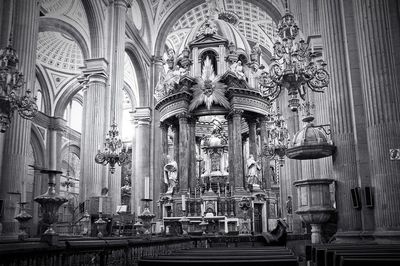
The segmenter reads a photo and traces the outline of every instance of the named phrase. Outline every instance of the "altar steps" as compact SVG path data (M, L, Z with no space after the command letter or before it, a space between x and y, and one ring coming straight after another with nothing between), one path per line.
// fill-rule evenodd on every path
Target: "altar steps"
M238 266L242 265L251 266L256 266L260 265L267 266L298 266L298 258L288 249L284 247L246 247L214 248L201 248L177 251L169 255L150 258L145 257L139 261L139 266L154 266L158 265L162 266L185 265L195 266L198 265L215 265Z

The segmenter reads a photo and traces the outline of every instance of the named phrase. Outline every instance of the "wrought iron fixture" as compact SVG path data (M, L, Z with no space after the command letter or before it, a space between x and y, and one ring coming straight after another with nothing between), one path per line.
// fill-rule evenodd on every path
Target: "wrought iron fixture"
M285 155L290 141L289 136L289 132L285 121L279 111L275 114L269 114L267 117L267 125L268 139L268 143L264 146L262 155L268 158L277 160L281 167L284 165Z
M96 163L105 165L109 164L110 166L109 170L113 174L115 171L115 164L121 165L128 161L129 157L123 145L121 140L119 136L119 131L115 119L110 127L110 129L106 136L104 146L104 150L102 153L99 148L97 155L95 157L95 161Z
M12 47L12 42L10 36L9 45L5 48L0 50L0 132L5 133L9 127L15 110L17 110L20 116L25 119L32 119L36 114L38 110L36 103L36 97L31 96L32 91L28 88L25 90L25 94L23 96L24 80L23 74L18 69L19 60L15 50Z
M292 14L287 11L281 19L278 25L278 35L280 40L276 41L274 45L274 54L269 72L265 72L261 75L259 83L260 91L262 95L272 101L278 97L283 89L287 89L289 97L289 106L292 111L296 112L300 105L299 95L305 101L306 87L315 92L323 92L329 83L329 74L325 68L327 64L322 60L315 61L317 54L311 51L310 45L303 40L295 41L299 33L299 29Z
M67 180L66 180L62 182L61 181L61 185L67 189L67 193L69 193L69 188L75 186L75 182L74 182L72 177L70 175L70 169L69 171L70 163L70 149L71 145L70 140L71 129L71 125L69 125L68 136L68 152L67 163L67 167L66 176L65 176Z

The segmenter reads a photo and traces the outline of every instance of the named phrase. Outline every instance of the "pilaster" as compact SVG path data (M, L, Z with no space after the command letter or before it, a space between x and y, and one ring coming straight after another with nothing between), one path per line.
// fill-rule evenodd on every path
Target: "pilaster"
M10 192L16 192L23 193L22 188L22 183L27 174L27 167L26 160L29 144L30 146L31 121L24 119L15 112L10 127L5 134L4 139L4 146L3 154L8 155L3 157L0 181L0 198L4 200L4 213L1 219L4 234L16 235L18 231L17 224L14 218L18 211L17 204L20 196L8 194ZM24 88L34 88L35 78L36 44L37 46L39 8L38 1L23 0L14 2L14 10L18 10L18 16L13 17L14 22L13 35L13 46L19 57L19 70L24 76L25 83Z
M366 1L354 0L353 4L355 15L357 43L359 48L360 65L364 107L366 112L366 126L372 187L375 197L375 220L376 236L384 235L391 231L387 237L396 236L399 240L400 222L400 206L398 202L398 197L400 182L398 175L400 171L400 161L390 161L389 156L389 149L398 147L400 142L400 97L398 73L395 66L393 35L391 30L390 15L391 10L397 6L395 1L383 0L378 2L370 0Z

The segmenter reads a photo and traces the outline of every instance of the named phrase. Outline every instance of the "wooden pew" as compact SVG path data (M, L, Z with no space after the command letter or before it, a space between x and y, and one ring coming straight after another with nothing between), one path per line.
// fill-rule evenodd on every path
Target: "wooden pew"
M253 261L236 259L234 260L224 260L218 261L220 260L193 260L189 261L185 260L176 260L172 259L168 260L146 259L139 260L138 266L173 266L178 265L203 266L207 265L224 266L240 266L244 265L249 266L298 266L297 259L274 259L252 260Z

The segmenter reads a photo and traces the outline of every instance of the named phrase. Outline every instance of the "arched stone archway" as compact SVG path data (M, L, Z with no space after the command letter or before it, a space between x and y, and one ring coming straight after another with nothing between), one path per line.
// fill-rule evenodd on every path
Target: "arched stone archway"
M127 41L125 45L125 50L129 57L135 67L136 76L139 90L137 97L138 101L136 106L148 106L150 102L150 94L152 98L152 93L150 93L149 86L149 76L146 70L145 64L139 52L135 47L134 41Z
M90 49L89 45L86 41L82 34L72 25L60 19L51 17L41 17L39 20L39 32L49 31L53 31L63 33L65 33L69 35L75 39L81 49L83 56L84 59L90 58L91 52L90 54Z
M44 103L44 113L48 115L52 114L51 113L52 107L52 103L50 95L50 91L48 85L44 76L40 68L36 64L36 77L39 83L41 88L42 94L43 99L42 100Z

